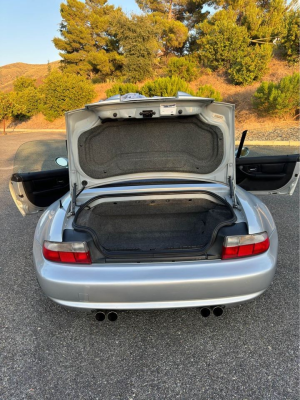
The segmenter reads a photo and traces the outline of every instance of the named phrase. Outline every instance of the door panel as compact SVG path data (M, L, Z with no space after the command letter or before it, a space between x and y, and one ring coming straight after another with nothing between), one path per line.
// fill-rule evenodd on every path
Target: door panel
M63 168L57 164L56 159L59 157L67 157L66 140L47 140L45 141L36 141L24 143L18 150L15 156L14 165L14 172L11 178L9 189L16 204L22 215L32 214L44 209L60 198L69 191L69 173L67 168Z
M272 193L283 194L292 194L299 178L299 154L291 154L293 155L253 157L248 157L236 159L236 184L248 191L259 194L268 194Z

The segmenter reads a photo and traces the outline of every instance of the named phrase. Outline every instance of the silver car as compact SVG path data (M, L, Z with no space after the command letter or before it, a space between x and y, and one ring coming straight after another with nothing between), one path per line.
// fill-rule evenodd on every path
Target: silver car
M276 268L278 245L277 230L269 210L254 194L292 194L299 178L299 155L258 157L239 157L246 149L241 146L235 154L235 141L234 105L192 96L179 92L175 98L148 98L133 94L112 97L66 114L67 142L44 141L24 144L17 153L10 185L11 194L22 215L32 214L45 209L37 225L33 246L33 257L38 281L44 293L57 304L78 309L97 310L96 318L103 321L106 311L110 309L109 319L116 320L118 310L199 307L203 316L208 316L212 310L215 315L221 315L225 307L251 300L262 294L271 284Z

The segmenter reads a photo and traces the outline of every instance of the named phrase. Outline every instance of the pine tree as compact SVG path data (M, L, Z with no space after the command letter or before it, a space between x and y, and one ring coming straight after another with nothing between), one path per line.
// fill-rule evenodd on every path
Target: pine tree
M60 25L60 31L61 37L57 37L53 39L53 43L60 52L62 59L62 69L68 73L74 73L91 78L96 77L103 80L122 68L122 58L120 54L119 44L112 32L113 21L122 14L121 9L107 4L107 0L85 0L85 3L78 0L67 0L66 4L62 3L60 11L62 17L62 21Z

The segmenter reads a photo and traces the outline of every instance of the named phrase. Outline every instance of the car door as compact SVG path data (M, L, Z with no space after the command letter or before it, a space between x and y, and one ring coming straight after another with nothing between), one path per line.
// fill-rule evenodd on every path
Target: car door
M279 155L254 157L236 158L236 183L244 189L255 194L287 194L292 195L296 187L299 177L300 164L299 161L299 154L292 154L288 155Z
M9 188L13 199L16 205L23 216L36 213L41 210L45 209L69 191L69 174L67 166L67 149L65 140L43 140L41 141L35 141L27 142L20 146L15 155L13 173L9 184Z

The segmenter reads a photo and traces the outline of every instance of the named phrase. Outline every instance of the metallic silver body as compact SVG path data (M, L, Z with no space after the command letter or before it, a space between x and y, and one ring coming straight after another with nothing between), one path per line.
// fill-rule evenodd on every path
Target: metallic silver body
M276 228L272 217L266 206L258 198L237 187L237 197L242 210L236 212L238 221L247 221L249 234L265 231L270 235L270 249L262 255L235 260L211 260L164 262L95 264L82 266L55 263L45 260L42 254L42 244L44 240L61 241L63 230L71 227L72 217L67 217L70 201L69 194L62 199L63 208L56 202L47 209L41 217L36 229L33 248L34 262L39 283L44 293L54 301L64 306L87 310L96 309L145 309L231 305L238 304L252 299L263 293L271 284L275 271L277 258L278 240ZM94 189L88 189L81 194L78 200L79 204L96 195L102 193L113 195L123 193L157 192L163 190L175 192L206 190L216 193L231 202L227 186L219 184L186 185L158 186L147 186Z

